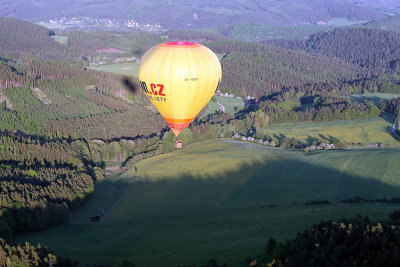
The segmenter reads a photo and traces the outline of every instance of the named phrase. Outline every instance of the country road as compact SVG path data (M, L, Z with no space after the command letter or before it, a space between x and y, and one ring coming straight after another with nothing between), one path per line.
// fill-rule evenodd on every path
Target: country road
M399 139L399 136L396 131L396 125L398 124L397 119L397 117L395 115L391 114L393 116L394 120L391 130L391 132L396 139ZM400 130L400 126L399 124L399 128Z
M224 113L225 113L225 108L222 104L217 101L216 103L221 111Z

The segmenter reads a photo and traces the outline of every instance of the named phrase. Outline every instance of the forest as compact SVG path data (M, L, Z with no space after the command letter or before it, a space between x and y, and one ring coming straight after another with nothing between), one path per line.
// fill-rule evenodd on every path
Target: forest
M277 243L271 238L266 246L267 252L274 256L270 266L328 266L343 265L354 266L398 266L400 263L400 256L398 252L400 244L399 225L399 211L397 210L389 214L389 219L382 222L371 222L369 218L360 216L352 219L342 219L335 221L322 221L301 233L298 233L296 237L285 242Z

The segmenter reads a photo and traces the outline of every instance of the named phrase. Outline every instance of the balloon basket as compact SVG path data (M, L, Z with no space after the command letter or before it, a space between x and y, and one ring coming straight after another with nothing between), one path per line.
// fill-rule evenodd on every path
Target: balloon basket
M182 143L181 142L177 142L175 145L176 149L181 149L182 147Z
M182 140L178 135L178 138L175 144L176 149L181 149L182 147Z

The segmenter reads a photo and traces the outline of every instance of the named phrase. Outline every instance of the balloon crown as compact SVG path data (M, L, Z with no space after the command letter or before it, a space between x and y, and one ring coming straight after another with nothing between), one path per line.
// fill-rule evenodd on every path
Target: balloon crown
M180 47L196 47L200 46L199 44L191 42L186 42L178 41L176 42L170 42L162 43L161 46Z

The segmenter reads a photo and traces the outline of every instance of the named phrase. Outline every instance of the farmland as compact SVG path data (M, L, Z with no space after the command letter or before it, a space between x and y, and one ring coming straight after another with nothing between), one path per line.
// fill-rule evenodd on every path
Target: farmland
M91 68L96 70L114 73L126 75L131 76L138 77L138 71L139 63L137 62L131 62L127 63L124 63L112 64L96 66L91 67Z
M269 236L282 240L293 237L296 233L322 220L359 215L367 215L372 219L384 219L391 210L400 208L399 204L358 203L339 205L335 204L342 198L361 196L369 199L382 198L387 195L400 196L399 148L342 150L307 153L269 148L257 144L221 139L191 144L181 150L137 162L140 180L136 182L134 168L119 176L108 177L105 182L97 184L95 191L84 207L74 212L69 223L37 233L17 234L17 240L26 240L51 247L56 253L78 259L83 263L106 263L117 264L126 258L141 266L170 266L194 264L206 264L211 257L221 263L225 262L230 266L247 266L244 260L247 256L255 257L264 253L264 247ZM314 205L304 205L305 201L316 198L329 200L332 204ZM99 223L89 222L88 217L104 213Z
M323 122L288 123L271 125L261 131L262 133L273 138L283 135L289 138L294 137L300 141L307 142L316 138L320 140L328 139L331 137L335 137L348 144L349 145L368 145L380 143L384 145L392 145L396 146L400 145L400 142L393 137L390 132L394 119L390 114L384 113L380 117L360 119Z

